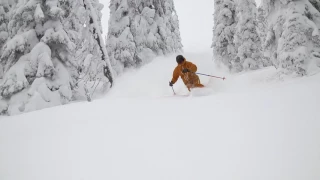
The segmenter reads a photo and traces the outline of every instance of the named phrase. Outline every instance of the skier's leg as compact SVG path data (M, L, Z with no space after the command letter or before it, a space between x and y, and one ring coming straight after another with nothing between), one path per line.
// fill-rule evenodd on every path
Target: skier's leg
M200 84L196 84L195 87L200 88L206 87L204 85L199 83Z
M196 82L194 86L195 87L199 88L206 87L202 84L201 83L199 77L198 77L196 81L194 82Z
M186 85L189 92L191 91L192 85L193 84L188 84Z

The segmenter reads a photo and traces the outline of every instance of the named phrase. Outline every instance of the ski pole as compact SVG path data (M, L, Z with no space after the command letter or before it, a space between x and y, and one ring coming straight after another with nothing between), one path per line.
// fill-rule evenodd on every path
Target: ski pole
M172 88L174 95L176 95L176 94L173 87Z
M225 80L226 78L225 77L221 77L209 75L200 73L194 73L196 74L205 76L212 77Z
M174 94L175 96L176 94L174 90L173 86L171 86L172 90ZM170 83L170 82L169 81L169 83Z

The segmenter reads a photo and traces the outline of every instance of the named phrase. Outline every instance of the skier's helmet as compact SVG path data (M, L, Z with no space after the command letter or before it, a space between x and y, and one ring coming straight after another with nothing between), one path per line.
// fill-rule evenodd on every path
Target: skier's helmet
M179 64L183 63L185 59L182 55L178 55L176 58L177 63Z

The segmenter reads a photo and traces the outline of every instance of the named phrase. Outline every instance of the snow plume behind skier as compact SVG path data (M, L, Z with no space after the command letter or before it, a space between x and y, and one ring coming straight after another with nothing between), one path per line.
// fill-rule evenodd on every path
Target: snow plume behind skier
M176 58L176 60L178 64L173 73L173 77L170 83L168 84L171 86L176 83L179 77L181 77L182 80L188 89L189 91L193 88L201 88L205 86L203 85L202 85L198 76L194 73L197 72L197 66L194 64L186 60L182 55L178 55Z

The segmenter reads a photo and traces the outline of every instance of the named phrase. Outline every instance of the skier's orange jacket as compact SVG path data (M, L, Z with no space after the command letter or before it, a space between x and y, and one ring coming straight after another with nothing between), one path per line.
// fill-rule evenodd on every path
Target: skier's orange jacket
M175 69L173 73L173 77L171 82L173 83L173 84L177 82L177 81L180 76L184 83L188 88L193 86L194 87L200 87L204 86L200 84L200 80L198 76L194 73L197 71L197 66L194 64L185 60L182 64L178 64L178 65ZM183 69L187 69L191 71L192 72L183 73L182 71Z

